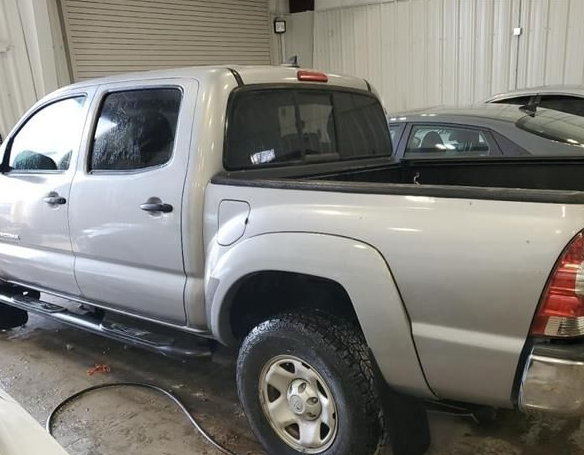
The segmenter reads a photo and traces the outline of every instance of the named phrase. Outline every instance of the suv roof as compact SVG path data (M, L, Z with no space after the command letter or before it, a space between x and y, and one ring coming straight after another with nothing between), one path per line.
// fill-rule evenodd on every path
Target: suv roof
M529 114L519 108L521 106L506 104L481 104L458 107L436 107L392 114L388 118L390 122L437 122L444 121L451 122L455 120L459 121L463 118L466 120L472 120L482 122L489 120L500 121L510 123L514 123L521 118Z
M545 86L540 86L510 91L497 94L488 98L483 101L485 103L491 103L510 98L514 98L538 94L547 95L559 95L580 97L584 97L584 85L543 85Z

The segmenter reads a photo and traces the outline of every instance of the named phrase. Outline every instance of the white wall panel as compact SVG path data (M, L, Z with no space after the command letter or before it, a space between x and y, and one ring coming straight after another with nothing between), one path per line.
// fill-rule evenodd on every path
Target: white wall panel
M486 93L486 97L491 94L503 92L515 87L518 49L519 39L513 36L511 30L519 25L519 17L520 1L513 1L499 0L494 2L487 2L493 4L492 54L486 53L492 57L483 59L482 61L492 62L491 79L489 84L485 85L477 84L477 89L475 95L475 100L481 99L481 93Z
M568 24L566 32L566 52L564 68L564 83L569 84L582 84L584 77L584 53L583 49L584 37L584 29L583 25L584 13L584 1L573 1L569 2Z
M57 8L53 0L0 0L0 135L5 136L24 112L42 96L69 82L62 39L57 24L50 21L50 16Z
M18 5L16 0L0 0L0 7L0 133L4 137L12 127L22 112L36 100L36 91L32 74L32 69L28 61L26 44Z
M584 58L582 47L584 40L584 0L401 0L372 2L364 0L318 0L316 4L314 66L327 70L347 73L368 78L380 91L389 110L396 111L435 105L472 103L498 92L535 85L568 83L583 84ZM513 35L514 27L523 27L522 36Z
M284 17L287 23L286 33L281 35L271 34L282 41L284 59L279 56L277 63L281 63L280 60L286 60L296 54L300 66L307 67L313 67L313 45L314 15L312 11L303 12L290 14L279 14L278 17Z

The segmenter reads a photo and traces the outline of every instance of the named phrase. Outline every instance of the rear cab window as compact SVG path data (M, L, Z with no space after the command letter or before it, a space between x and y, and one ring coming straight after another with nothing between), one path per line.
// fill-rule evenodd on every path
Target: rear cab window
M249 169L290 164L307 164L317 162L338 161L387 156L391 156L392 150L389 131L381 104L373 94L341 90L343 89L297 88L292 86L285 88L261 88L241 89L233 93L230 101L226 134L224 161L225 168L229 170Z

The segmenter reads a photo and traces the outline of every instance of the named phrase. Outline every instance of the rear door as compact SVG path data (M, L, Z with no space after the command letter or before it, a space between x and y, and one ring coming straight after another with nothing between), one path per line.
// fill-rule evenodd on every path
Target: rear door
M69 294L80 294L74 276L74 260L69 236L68 211L70 200L70 190L90 99L93 89L88 89L82 92L74 93L46 103L38 108L23 121L12 135L7 138L3 161L4 173L0 175L0 275L2 279L35 286Z
M185 323L183 296L186 279L183 261L181 229L181 204L190 151L190 141L198 87L195 81L177 83L171 80L156 81L102 86L96 96L100 99L88 150L74 181L71 199L71 234L73 248L77 257L75 270L78 283L85 298L105 306L174 323Z

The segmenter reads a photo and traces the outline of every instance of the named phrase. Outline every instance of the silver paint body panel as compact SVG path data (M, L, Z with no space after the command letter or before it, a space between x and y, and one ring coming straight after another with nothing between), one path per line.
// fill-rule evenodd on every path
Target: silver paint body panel
M559 253L584 224L584 206L572 205L394 195L341 193L209 184L212 177L223 170L222 157L227 101L238 82L225 67L178 69L117 76L66 87L39 103L78 92L88 93L88 120L79 151L74 153L70 170L63 174L0 175L0 275L0 279L36 284L40 288L187 330L204 331L226 343L233 342L225 316L229 311L225 297L233 285L249 274L264 270L280 270L315 275L340 282L351 298L369 344L387 381L394 387L421 396L447 398L511 407L514 377L539 297ZM140 173L91 175L87 171L87 153L101 98L108 90L146 86L179 86L185 92L172 161L165 166ZM294 68L236 67L245 83L298 83ZM175 206L172 213L154 216L139 210L139 205L153 195ZM52 210L37 201L51 189L68 194L68 204ZM365 90L367 85L361 79L329 75L329 84Z
M69 219L73 251L76 257L75 275L82 294L86 299L105 303L109 306L134 312L176 324L186 324L183 296L186 282L182 250L181 211L183 190L190 157L189 149L198 91L197 80L158 79L103 84L98 87L94 106L98 106L105 95L112 92L140 88L179 88L183 93L177 127L173 153L169 162L161 166L132 172L110 172L88 173L86 160L79 160L69 206ZM152 213L141 210L140 205L151 197L156 197L177 209L169 213ZM84 156L89 156L89 147ZM98 115L95 108L92 115Z
M221 283L211 302L220 302L226 275L248 268L275 267L273 256L279 259L281 268L314 267L314 272L337 278L349 269L351 275L338 280L345 287L367 283L368 295L376 299L376 312L370 326L363 322L371 316L371 308L364 298L353 298L354 306L369 342L389 382L400 389L426 394L420 374L417 378L408 364L411 354L400 356L387 345L398 345L402 353L406 353L407 337L400 331L405 314L409 315L415 347L431 390L439 397L506 407L511 406L514 378L535 310L548 276L560 253L574 235L584 227L584 206L570 205L387 195L372 195L217 185L210 185L207 191L206 241L210 248L207 261L209 278L218 278ZM383 291L384 279L369 281L381 265L373 261L353 262L339 249L315 241L309 250L297 253L303 242L273 242L247 250L239 263L235 253L240 247L260 237L287 238L283 233L311 236L324 234L374 247L387 264L382 266L391 272L397 295ZM244 236L231 248L219 248L214 240L213 208L219 198L230 198L236 196L250 203L251 211ZM219 310L211 308L208 312L213 329L220 324ZM395 370L408 371L402 378Z

